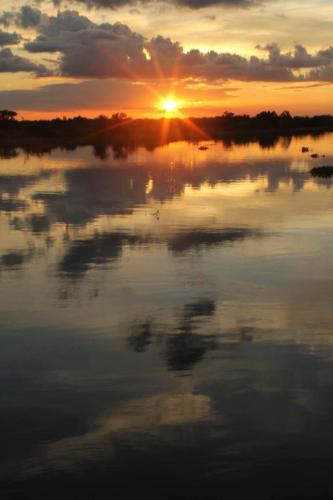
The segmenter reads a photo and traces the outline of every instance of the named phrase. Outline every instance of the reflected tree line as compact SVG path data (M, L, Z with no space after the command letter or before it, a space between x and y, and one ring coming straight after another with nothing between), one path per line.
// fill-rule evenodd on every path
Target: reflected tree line
M12 159L18 157L22 152L28 157L32 156L39 157L50 154L56 149L60 148L61 150L69 152L77 150L80 146L87 145L92 146L94 157L102 161L106 161L111 158L114 160L125 161L142 146L148 151L153 152L160 147L168 143L186 140L197 146L199 140L212 140L222 144L225 150L230 150L237 146L246 146L252 144L258 144L262 150L269 150L281 146L287 150L291 143L293 137L304 137L309 136L318 138L324 135L327 131L310 131L302 131L285 134L278 132L265 132L248 134L244 133L236 134L231 134L213 138L204 136L195 140L182 138L163 141L141 141L136 142L115 140L113 137L109 137L104 140L95 140L86 144L75 142L71 144L65 143L49 144L37 143L26 144L24 142L14 147L13 146L1 145L1 136L0 139L0 160Z

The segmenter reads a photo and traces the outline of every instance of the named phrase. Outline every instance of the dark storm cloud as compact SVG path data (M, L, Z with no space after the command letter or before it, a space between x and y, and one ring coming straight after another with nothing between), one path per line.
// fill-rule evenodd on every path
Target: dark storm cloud
M50 74L50 72L44 65L35 63L26 58L16 55L9 48L5 48L0 50L0 73L9 72L13 73L20 72L32 72L40 76L46 76Z
M0 47L3 46L10 45L14 45L18 44L21 38L19 34L6 32L0 30Z

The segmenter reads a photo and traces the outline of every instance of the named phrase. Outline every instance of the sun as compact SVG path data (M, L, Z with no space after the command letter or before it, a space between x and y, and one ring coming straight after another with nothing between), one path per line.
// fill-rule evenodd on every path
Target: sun
M170 114L174 113L179 110L180 103L173 98L172 96L168 96L168 97L163 100L162 99L161 107L164 111L166 113Z

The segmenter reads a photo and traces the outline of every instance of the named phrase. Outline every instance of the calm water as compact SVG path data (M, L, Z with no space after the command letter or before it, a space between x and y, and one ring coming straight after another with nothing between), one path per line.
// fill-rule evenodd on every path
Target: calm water
M315 498L331 484L333 454L333 182L311 178L309 171L313 165L333 164L333 134L317 138L282 139L270 149L256 143L239 145L208 143L205 151L190 143L175 143L149 151L140 148L127 154L117 151L98 152L89 146L70 151L58 149L42 156L3 151L0 167L0 390L1 483L8 498L48 498L59 486L78 493L70 498L107 498L117 488L155 489L157 499L165 488L186 489L190 499L203 487L206 498L216 485L226 498L256 492L258 498ZM313 159L299 150L303 144L327 158Z

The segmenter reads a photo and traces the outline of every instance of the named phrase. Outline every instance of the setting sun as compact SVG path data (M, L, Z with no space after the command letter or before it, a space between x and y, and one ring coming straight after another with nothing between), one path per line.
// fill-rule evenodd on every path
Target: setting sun
M171 96L169 96L169 97L162 101L161 108L167 113L173 113L177 111L179 107L180 103L177 101Z

